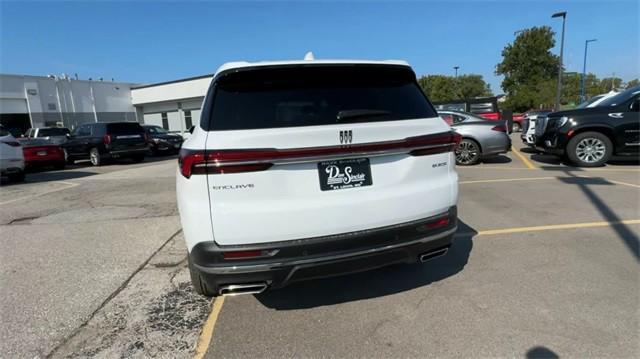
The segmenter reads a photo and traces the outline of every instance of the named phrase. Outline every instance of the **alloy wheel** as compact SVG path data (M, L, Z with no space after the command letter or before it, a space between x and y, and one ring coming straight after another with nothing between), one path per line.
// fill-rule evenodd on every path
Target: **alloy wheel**
M456 157L456 161L460 164L466 165L475 163L479 155L479 148L473 141L463 140L459 145L455 153Z
M586 163L595 163L603 159L606 153L606 147L603 141L597 138L589 137L583 139L577 144L576 149L576 156L582 161Z

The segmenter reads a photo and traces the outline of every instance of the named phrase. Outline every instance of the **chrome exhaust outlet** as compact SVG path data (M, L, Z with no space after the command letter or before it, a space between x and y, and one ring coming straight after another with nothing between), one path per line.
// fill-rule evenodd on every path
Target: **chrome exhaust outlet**
M431 252L427 252L420 255L419 258L422 263L423 263L432 259L445 255L448 251L448 247L444 248L442 248Z
M224 285L220 287L218 294L221 296L232 296L248 294L258 294L263 292L268 288L267 283L261 282L262 283L240 284Z

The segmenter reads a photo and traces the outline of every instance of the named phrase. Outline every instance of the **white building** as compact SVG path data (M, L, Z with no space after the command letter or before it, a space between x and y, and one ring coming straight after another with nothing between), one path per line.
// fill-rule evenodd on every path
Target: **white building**
M142 123L158 125L172 132L185 132L199 120L202 102L213 76L208 75L149 85L137 85L132 83L80 80L73 79L68 77L15 75L0 74L0 122L6 128L18 135L33 127L60 126L72 129L82 123L91 122L135 121Z
M170 131L184 132L197 123L200 117L202 102L213 77L213 74L191 78L155 84L132 87L132 102L136 109L137 118L141 123L158 125Z
M32 127L55 126L61 126L73 128L82 123L91 122L136 121L135 108L131 101L131 83L100 81L80 80L72 79L67 76L61 77L51 76L47 77L39 76L17 75L0 74L0 123L12 132L21 133Z

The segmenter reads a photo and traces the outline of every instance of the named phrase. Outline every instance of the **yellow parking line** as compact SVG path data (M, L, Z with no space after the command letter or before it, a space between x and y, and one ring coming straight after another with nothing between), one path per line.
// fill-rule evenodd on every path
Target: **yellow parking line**
M520 153L518 149L514 147L512 147L512 152L530 169L536 169L536 167L530 160Z
M468 184L487 183L504 182L525 181L547 180L551 179L555 179L558 177L535 177L533 178L521 178L499 179L484 180L464 181L460 181L459 184Z
M586 228L601 227L610 227L625 224L640 224L640 219L636 219L632 220L627 220L607 222L608 221L567 224L548 225L527 227L521 227L498 229L479 231L476 235L492 235L507 234L527 232L532 232L553 230Z
M570 172L623 172L640 173L640 169L620 168L579 168L571 167L557 166L558 171L564 170ZM500 170L530 170L530 168L518 167L507 167L491 166L480 165L476 166L457 166L456 169L459 170L481 170L485 169ZM535 168L542 171L547 169L541 168Z
M207 351L210 345L213 335L215 327L218 317L223 305L225 298L226 297L222 296L214 299L212 305L212 309L203 327L202 332L198 340L194 357L194 359L199 359L203 358Z

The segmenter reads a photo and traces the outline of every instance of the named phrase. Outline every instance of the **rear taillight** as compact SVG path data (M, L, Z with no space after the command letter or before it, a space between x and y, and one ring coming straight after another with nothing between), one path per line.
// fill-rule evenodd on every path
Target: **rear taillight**
M108 135L104 135L103 139L103 143L106 145L109 145L111 142L111 136L107 134Z
M15 147L20 147L20 143L16 141L2 141L2 143L4 143L10 146Z
M454 151L463 138L460 134L453 132L443 134L439 134L434 136L430 136L416 145L416 147L420 147L424 146L426 148L417 149L410 152L410 155L415 156L431 155L434 154L450 152Z
M507 129L505 125L497 125L492 128L493 131L504 132L506 133L507 131Z
M311 162L337 158L352 157L365 157L374 155L407 153L412 156L421 156L454 151L461 140L461 136L454 132L447 132L436 134L412 137L402 140L335 146L284 149L267 148L263 149L209 150L194 150L184 149L180 150L179 164L182 175L187 178L194 174L223 174L262 171L266 170L278 163L288 163Z
M435 229L440 227L447 226L449 223L449 219L448 217L446 218L442 218L432 222L426 224L425 227L428 229Z
M188 178L192 175L197 174L224 174L261 171L268 169L274 164L270 163L242 163L240 155L231 151L209 151L181 149L179 157L179 165L181 173L184 177ZM223 155L231 155L234 159L234 163L224 163L230 161ZM246 161L251 161L252 157L247 156ZM245 154L248 155L247 151Z

